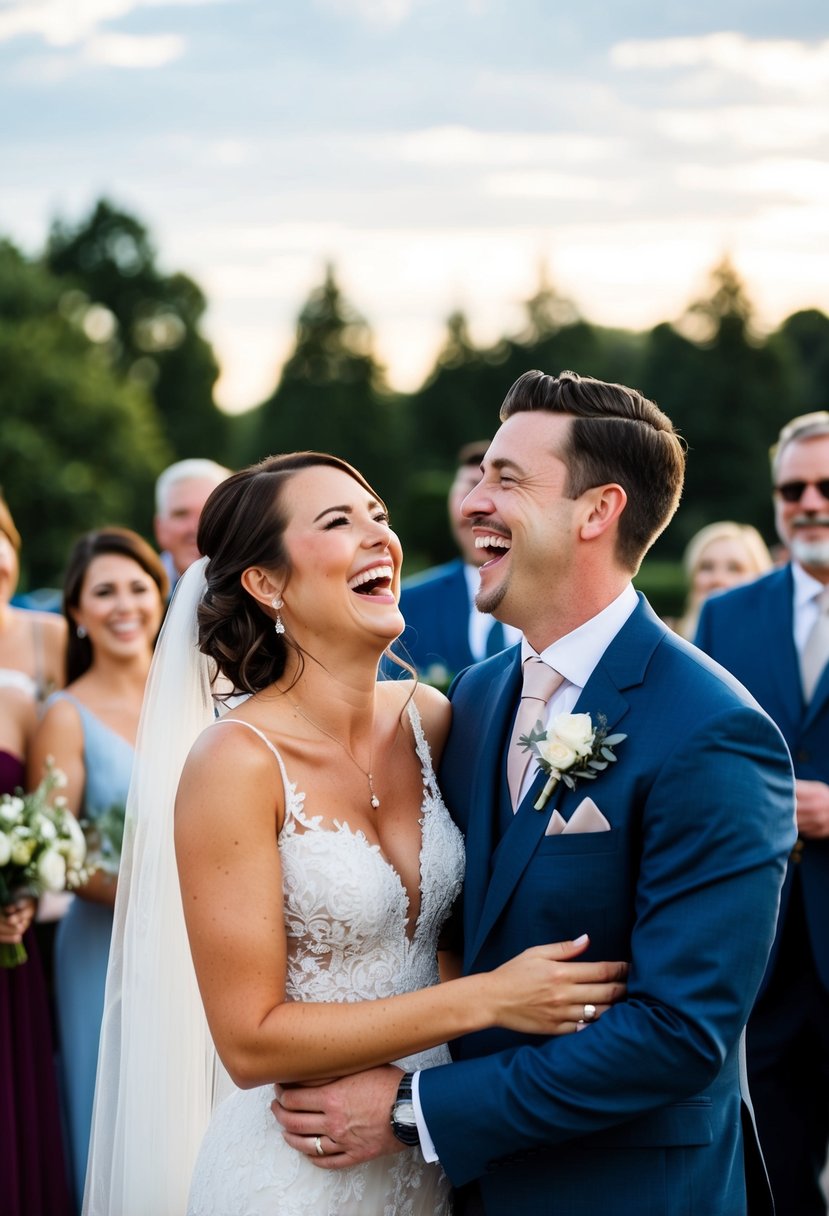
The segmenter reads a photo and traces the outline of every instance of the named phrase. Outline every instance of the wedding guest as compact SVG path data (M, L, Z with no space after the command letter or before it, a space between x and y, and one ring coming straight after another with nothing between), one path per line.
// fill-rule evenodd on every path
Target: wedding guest
M777 532L791 560L753 583L708 601L701 613L696 643L742 682L781 729L790 750L795 770L798 833L781 898L776 937L762 987L747 1027L747 1052L749 1083L778 1216L824 1216L827 1208L820 1180L829 1145L829 411L819 411L793 419L781 432L772 454L771 468Z
M713 593L730 589L760 576L772 568L772 557L761 535L753 526L722 520L703 527L690 540L683 556L683 564L689 588L688 597L683 615L674 626L677 633L691 641L695 635L701 604Z
M167 579L160 560L148 544L132 531L113 527L87 533L77 541L70 554L64 585L63 609L69 628L66 689L51 696L31 749L31 782L40 779L48 755L66 775L68 784L63 793L72 812L93 825L109 825L110 852L118 852L118 831L129 785L137 727L146 679L167 593ZM117 878L115 863L98 868L80 890L59 927L55 950L55 984L61 1047L61 1067L72 1172L77 1202L81 1202L86 1166L106 972Z
M32 922L37 905L32 897L22 897L0 909L0 943L23 944L28 960L11 969L0 968L0 1211L5 1216L31 1216L35 1213L66 1216L72 1211L65 1171L47 993ZM10 603L17 582L20 538L6 503L0 495L0 794L11 793L25 785L25 760L36 723L39 694L47 684L62 684L63 619L12 607Z
M445 564L431 568L403 582L400 605L407 627L393 650L415 665L421 677L440 686L448 685L456 674L469 665L520 641L520 632L477 609L475 602L480 580L478 571L489 555L476 546L471 524L461 511L463 501L480 479L482 459L488 447L487 440L466 444L458 453L456 470L447 501L449 524L460 556Z
M200 556L196 539L200 514L205 502L213 489L230 475L230 470L209 459L194 458L179 461L167 467L156 480L154 529L157 542L162 551L161 558L172 592L179 577Z

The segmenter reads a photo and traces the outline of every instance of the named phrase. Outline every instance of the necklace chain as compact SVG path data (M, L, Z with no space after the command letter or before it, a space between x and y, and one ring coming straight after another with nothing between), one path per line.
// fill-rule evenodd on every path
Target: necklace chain
M349 757L354 765L363 775L367 781L370 797L370 805L377 810L381 804L373 786L373 775L371 771L365 769L358 763L350 749L345 743L310 717L294 700L289 698L294 708L306 721L341 747ZM369 762L370 768L372 763L370 754Z

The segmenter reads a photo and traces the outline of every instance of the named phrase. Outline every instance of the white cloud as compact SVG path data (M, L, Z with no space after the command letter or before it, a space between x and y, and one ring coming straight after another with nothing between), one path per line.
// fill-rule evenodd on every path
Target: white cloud
M102 23L123 17L136 7L141 0L33 0L12 0L0 10L0 42L24 35L36 35L52 46L68 46L82 41L94 33Z
M610 182L604 178L576 175L558 170L554 172L526 172L494 173L487 178L484 187L486 192L494 197L578 201L590 201L603 200L612 194L615 204L632 203L640 193L634 181Z
M754 196L763 201L776 198L801 203L818 205L829 197L829 164L810 159L776 158L738 165L718 166L700 164L680 166L677 173L679 184L686 189L716 192L726 195L745 195Z
M317 0L317 7L346 16L352 15L367 24L379 26L392 26L400 24L410 16L416 4L416 0Z
M88 40L83 49L84 58L92 63L121 68L155 68L163 66L177 59L184 53L185 40L177 35L139 36L109 33L95 35Z
M625 145L621 138L605 138L574 133L538 134L523 132L496 132L457 126L444 126L416 131L390 141L388 150L404 161L438 167L457 165L485 165L498 166L568 162L591 162L620 155Z
M829 105L794 104L790 106L768 105L715 106L709 109L663 109L654 114L654 125L664 134L680 143L701 145L729 140L746 149L790 149L806 146L829 137Z
M191 7L223 2L223 0L0 0L0 43L24 36L38 36L50 46L65 47L82 43L96 34L101 26L121 19L138 9L166 6Z
M829 40L812 44L791 40L760 40L735 32L720 32L697 37L623 41L613 47L610 54L611 62L620 69L631 70L649 69L658 70L713 68L726 75L745 79L765 89L776 88L803 95L825 90L829 84Z

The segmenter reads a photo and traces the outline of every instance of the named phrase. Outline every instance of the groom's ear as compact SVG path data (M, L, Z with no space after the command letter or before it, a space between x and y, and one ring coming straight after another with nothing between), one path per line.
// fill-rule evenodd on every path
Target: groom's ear
M614 483L594 487L585 492L583 496L586 501L587 511L579 532L580 539L587 541L595 540L606 534L618 521L627 503L627 494L621 485Z
M285 579L274 572L255 565L244 570L241 576L241 584L251 597L264 606L271 607L274 597L280 597L284 588Z

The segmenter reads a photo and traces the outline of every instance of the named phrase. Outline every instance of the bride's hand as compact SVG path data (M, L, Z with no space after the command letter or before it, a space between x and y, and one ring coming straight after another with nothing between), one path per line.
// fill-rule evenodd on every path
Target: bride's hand
M489 974L488 978L494 987L495 1024L524 1033L559 1035L574 1032L601 1016L611 1005L626 995L627 962L572 962L590 943L586 935L578 939L530 948Z

